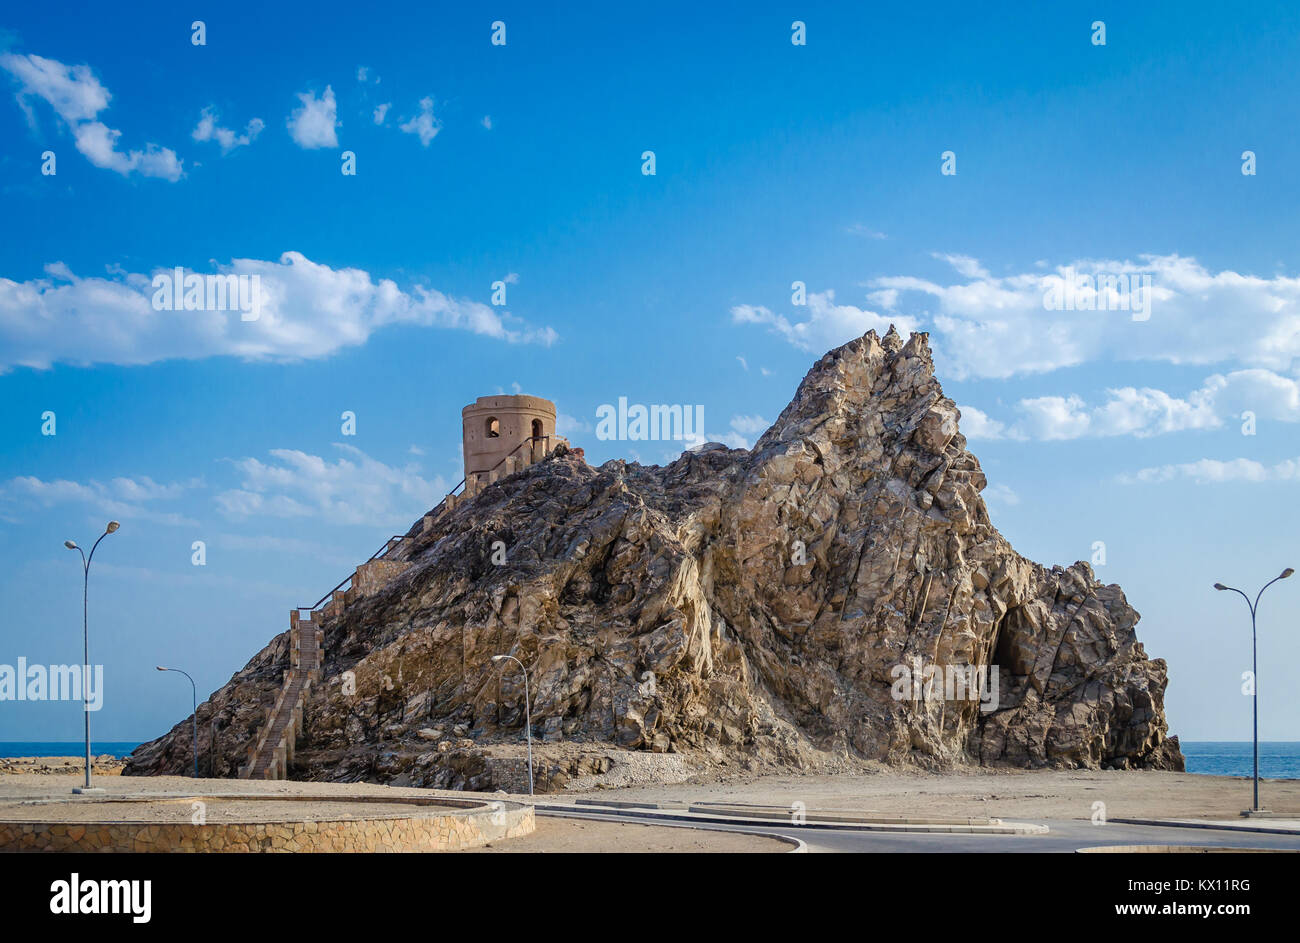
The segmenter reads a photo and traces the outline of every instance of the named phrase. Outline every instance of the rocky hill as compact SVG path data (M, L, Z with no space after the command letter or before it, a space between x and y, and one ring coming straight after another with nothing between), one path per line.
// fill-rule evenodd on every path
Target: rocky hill
M496 666L490 656L508 652L528 666L534 734L549 743L597 745L550 768L541 785L602 771L622 751L680 755L696 765L754 768L848 768L869 763L1183 769L1177 738L1168 737L1163 705L1167 665L1147 656L1134 631L1138 618L1118 586L1100 584L1087 563L1048 568L1021 557L991 524L981 493L987 481L959 430L959 412L937 383L925 333L904 341L892 330L882 339L872 332L825 355L805 376L793 400L751 451L708 445L662 468L612 461L592 469L577 450L564 450L485 489L404 542L401 573L323 622L323 678L311 691L292 777L496 789L491 744L518 744L524 721L523 687L517 666ZM289 660L287 632L261 651L199 710L201 763L216 775L235 775L274 702ZM191 764L189 719L132 755L125 774L185 773ZM960 689L968 676L984 694L983 702Z

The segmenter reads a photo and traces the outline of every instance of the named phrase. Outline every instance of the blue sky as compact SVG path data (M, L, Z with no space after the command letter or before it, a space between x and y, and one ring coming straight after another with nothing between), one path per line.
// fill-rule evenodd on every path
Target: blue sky
M0 546L0 663L80 661L80 569L62 540L92 541L109 516L124 523L101 547L92 574L92 661L106 665L106 707L92 718L97 739L152 738L189 711L183 680L152 671L159 661L189 669L206 696L286 625L289 608L310 603L460 480L459 408L479 395L518 389L556 400L569 436L595 464L621 455L661 463L675 456L663 443L596 441L596 407L617 401L704 404L709 437L747 445L774 419L811 363L831 346L888 323L930 331L941 379L988 474L992 519L1022 553L1048 564L1087 559L1105 542L1100 578L1125 587L1148 651L1170 661L1170 725L1186 739L1247 739L1251 703L1238 691L1251 654L1246 606L1209 588L1217 580L1254 589L1300 557L1300 262L1299 13L1288 5L1046 4L988 13L947 5L883 12L804 2L700 11L695 3L612 10L597 4L406 7L246 5L183 16L163 4L9 9L0 26ZM1261 608L1261 735L1297 740L1300 580L1273 587ZM256 323L229 312L154 312L149 278L170 269L260 275L270 300ZM1152 275L1151 312L1045 310L1042 281L1064 271ZM0 704L0 739L76 739L78 704ZM204 18L207 45L191 44L193 19ZM507 281L507 305L490 304L496 280ZM807 45L791 44L792 21L806 23ZM206 542L206 566L191 565L193 541ZM341 435L343 411L356 413L357 435ZM807 305L792 305L792 282L807 285ZM494 20L506 23L505 46L490 43ZM957 174L941 174L942 152L954 152ZM656 175L642 174L643 151L655 151ZM44 412L55 413L57 435L41 435ZM355 154L356 175L341 174L343 151ZM1106 22L1106 45L1093 45L1095 20Z

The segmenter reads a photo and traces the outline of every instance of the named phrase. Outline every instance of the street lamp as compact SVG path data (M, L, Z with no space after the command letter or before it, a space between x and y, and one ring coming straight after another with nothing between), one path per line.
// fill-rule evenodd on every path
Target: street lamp
M193 678L181 669L156 666L157 670L161 672L172 671L179 672L190 680L192 687L192 699L193 711L192 715L193 729L194 778L199 778L197 725L197 698L196 687Z
M500 662L507 659L511 660L518 664L524 677L525 691L526 724L528 747L529 795L534 795L533 765L531 732L531 724L530 703L528 689L528 678L526 669L520 661L512 655L492 655L492 662Z
M1252 602L1247 594L1238 589L1216 582L1213 587L1219 591L1230 591L1238 593L1245 599L1250 610L1252 622L1252 679L1254 684L1252 700L1253 710L1254 789L1252 811L1259 812L1259 763L1258 740L1258 688L1256 642L1256 616L1259 600L1265 590L1275 582L1293 576L1294 570L1288 567L1272 580L1265 584Z
M121 525L116 521L111 521L107 524L105 532L96 540L88 557L74 541L66 540L64 545L81 553L83 561L83 673L82 681L83 707L85 722L85 778L83 787L74 787L73 792L78 794L91 792L91 748L87 680L90 670L90 664L88 652L88 572L95 550L102 539L118 530Z

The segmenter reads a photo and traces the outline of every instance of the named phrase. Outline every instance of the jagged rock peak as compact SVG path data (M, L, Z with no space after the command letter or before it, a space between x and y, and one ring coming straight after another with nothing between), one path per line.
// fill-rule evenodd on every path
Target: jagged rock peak
M1134 632L1138 617L1118 586L1101 584L1086 563L1047 568L1021 557L993 526L980 493L987 479L958 429L959 413L936 379L926 333L903 339L892 326L883 339L872 331L831 351L814 364L781 414L751 450L716 447L689 452L663 468L611 461L595 469L569 450L486 487L428 528L414 527L400 554L406 570L324 622L322 682L313 687L294 776L494 789L488 745L517 738L524 718L523 687L496 669L491 655L513 653L530 671L534 730L546 739L606 744L612 749L676 753L703 767L845 769L873 762L945 768L960 765L1183 768L1181 753L1164 717L1165 662L1147 657ZM200 721L216 730L215 767L233 771L265 721L290 655L281 635L200 709ZM133 754L127 773L184 771L191 734L184 724ZM416 735L422 729L463 730L475 750L431 755ZM972 698L950 682L955 672L985 678L984 694ZM921 681L940 676L938 692ZM900 690L900 673L917 681Z

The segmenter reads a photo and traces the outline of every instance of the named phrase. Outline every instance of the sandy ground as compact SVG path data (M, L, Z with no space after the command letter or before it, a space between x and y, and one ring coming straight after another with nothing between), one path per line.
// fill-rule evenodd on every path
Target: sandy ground
M467 849L464 853L779 853L792 851L793 846L788 843L752 835L691 829L551 818L538 816L534 834L474 849Z
M772 776L733 781L592 791L582 797L626 800L732 802L788 806L801 801L808 811L827 809L870 811L885 815L986 816L1007 819L1092 819L1096 802L1104 802L1106 817L1222 819L1239 819L1239 812L1251 805L1252 787L1249 779L1162 772L1126 771L978 771L936 774L897 771L875 774ZM1300 780L1260 780L1261 805L1272 810L1300 814ZM563 802L570 794L554 797Z
M1107 818L1179 818L1233 820L1251 803L1250 779L1161 772L1115 771L1001 771L979 770L938 774L897 771L863 774L746 777L730 780L564 792L536 797L543 802L571 802L576 798L686 802L738 802L789 807L801 801L808 811L842 809L891 815L984 816L1008 819L1092 819L1095 803L1103 801ZM194 780L183 777L128 777L96 775L95 784L104 787L108 796L138 795L143 792L181 797L203 794L212 796L261 793L328 797L332 795L430 795L431 791L363 784L228 780ZM43 798L67 798L81 771L73 761L66 775L30 773L0 774L0 817L17 807L15 803ZM1300 815L1300 780L1262 780L1261 804L1274 811ZM493 794L445 793L453 797L492 799Z

